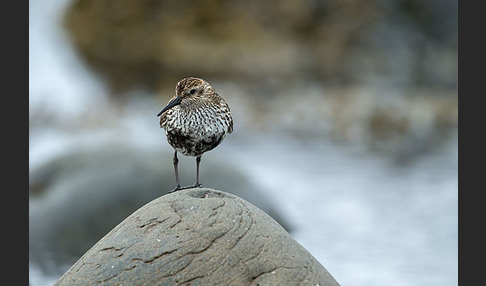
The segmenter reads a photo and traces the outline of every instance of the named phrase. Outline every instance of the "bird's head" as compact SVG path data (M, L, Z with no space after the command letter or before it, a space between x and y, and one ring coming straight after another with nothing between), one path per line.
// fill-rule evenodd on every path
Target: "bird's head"
M175 90L176 94L169 102L157 115L158 117L166 111L176 106L184 103L188 103L194 100L204 98L214 93L214 91L207 81L202 79L194 77L188 77L179 81L176 86Z

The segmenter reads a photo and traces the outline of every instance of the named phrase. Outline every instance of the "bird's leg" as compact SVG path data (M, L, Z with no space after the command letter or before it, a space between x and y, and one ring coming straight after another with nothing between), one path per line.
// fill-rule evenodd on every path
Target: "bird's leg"
M176 186L173 190L168 193L170 193L174 192L180 189L181 189L179 178L178 169L178 161L179 161L177 157L177 151L175 151L173 159L174 170L175 172L176 181L177 185Z
M196 183L190 187L194 188L203 186L199 183L199 167L201 159L202 154L201 156L196 157Z
M199 169L201 158L202 155L196 158L196 186L201 186L201 184L199 182Z

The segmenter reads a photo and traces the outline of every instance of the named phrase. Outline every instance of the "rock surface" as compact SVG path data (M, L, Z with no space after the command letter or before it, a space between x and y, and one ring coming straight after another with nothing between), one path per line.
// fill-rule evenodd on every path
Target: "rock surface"
M180 191L157 198L136 211L117 226L99 241L58 280L55 285L90 285L108 283L114 285L314 285L339 285L326 269L285 231L276 221L255 206L236 196L223 192L206 188L196 188Z

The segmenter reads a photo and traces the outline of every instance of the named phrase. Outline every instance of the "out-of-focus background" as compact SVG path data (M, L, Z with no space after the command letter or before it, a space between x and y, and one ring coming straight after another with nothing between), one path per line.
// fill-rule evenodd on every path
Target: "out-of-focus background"
M31 285L50 285L99 239L136 209L173 188L172 150L158 124L157 113L173 95L176 82L187 75L205 78L230 105L234 120L234 130L219 147L203 156L201 166L201 180L203 185L239 195L266 211L287 229L297 241L319 260L342 285L457 285L458 81L458 35L457 0L422 0L328 1L324 0L242 1L220 0L199 1L107 0L29 0L29 279ZM180 157L181 177L183 185L192 184L195 178L195 158Z

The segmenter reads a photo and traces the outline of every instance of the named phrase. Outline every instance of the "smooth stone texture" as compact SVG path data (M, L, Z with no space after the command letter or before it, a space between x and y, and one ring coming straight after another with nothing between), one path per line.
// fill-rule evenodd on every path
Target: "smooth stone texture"
M55 285L90 285L106 283L112 285L339 285L326 269L273 219L255 206L240 198L231 194L207 188L197 188L184 190L162 196L141 207L112 230L87 252L57 281Z

